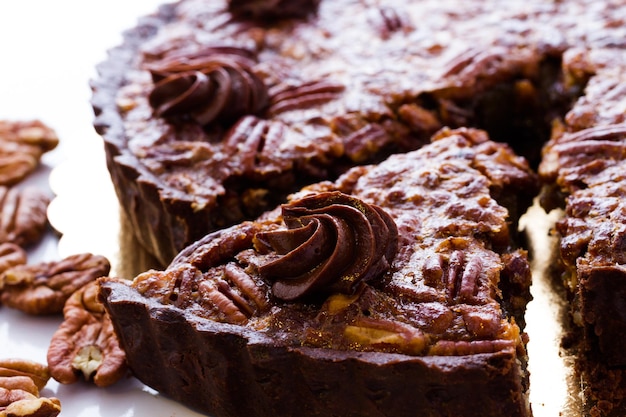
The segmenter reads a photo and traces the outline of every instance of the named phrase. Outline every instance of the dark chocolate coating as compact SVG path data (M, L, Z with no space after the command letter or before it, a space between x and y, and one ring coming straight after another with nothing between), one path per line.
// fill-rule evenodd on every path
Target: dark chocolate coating
M184 0L164 7L124 35L124 44L110 52L110 58L98 67L99 77L92 82L96 129L104 138L107 163L117 194L140 242L166 266L179 252L212 231L254 217L278 204L303 185L336 178L354 165L379 162L392 153L403 153L423 146L441 127L479 126L488 130L493 139L507 142L539 166L545 208L566 207L566 218L557 225L567 282L585 325L585 344L601 351L591 359L614 369L626 365L623 264L624 219L616 209L599 216L587 213L583 207L608 201L606 185L624 188L626 124L624 113L626 63L623 1L574 0L547 2L540 0L510 1L505 8L499 1L386 1L384 7L366 7L365 2L316 1L302 14L267 15L269 5L293 5L299 2L250 2L236 13L242 2L230 2L235 12L229 15L229 2ZM170 123L152 115L146 99L150 89L136 78L146 62L153 62L179 49L204 47L203 43L237 42L258 48L261 67L257 72L271 91L266 113L241 119L229 129L190 122ZM513 227L537 191L538 181L529 187L525 172L489 170L501 157L499 148L475 162L475 168L489 173L491 196L509 210ZM128 85L139 87L138 100L127 110L117 94ZM529 296L524 286L511 304L513 313L519 317ZM430 281L439 279L440 261L434 256L425 273ZM490 241L498 251L511 243L507 233ZM148 156L133 151L132 141L156 144L141 149ZM159 38L171 25L183 31ZM463 226L462 222L445 230L453 235ZM590 239L601 228L606 239ZM450 294L465 294L452 284ZM463 264L461 254L451 264ZM427 196L435 198L436 186ZM524 131L529 119L534 126Z

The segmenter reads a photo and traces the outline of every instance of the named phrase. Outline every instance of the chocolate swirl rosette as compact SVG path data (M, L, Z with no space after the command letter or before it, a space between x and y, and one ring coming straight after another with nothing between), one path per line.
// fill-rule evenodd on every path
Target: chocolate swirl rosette
M253 69L257 61L254 53L246 49L227 46L214 46L198 52L172 55L148 66L154 83L153 89L148 98L156 116L167 118L190 118L204 126L217 122L224 124L232 124L243 115L258 114L268 105L268 92L266 86Z
M157 299L163 304L170 304L215 321L236 324L244 324L267 313L273 297L285 301L300 299L310 301L309 295L339 293L351 295L356 292L361 283L374 281L386 272L395 256L398 244L398 230L392 218L381 208L337 191L312 194L282 206L282 216L265 221L247 222L211 233L180 252L165 271L148 271L136 277L132 285L141 295Z
M397 249L397 228L392 218L378 206L369 205L358 199L339 192L324 192L293 201L282 207L283 221L288 228L257 233L255 237L255 246L258 251L275 251L276 257L259 266L260 275L272 282L272 291L275 297L289 301L314 292L333 292L352 293L359 283L377 278L388 269Z

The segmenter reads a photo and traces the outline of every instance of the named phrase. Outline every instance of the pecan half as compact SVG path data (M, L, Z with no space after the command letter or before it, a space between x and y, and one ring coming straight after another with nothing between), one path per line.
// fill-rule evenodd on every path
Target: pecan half
M264 290L260 289L258 283L239 266L234 263L229 263L221 268L216 268L211 279L201 282L198 286L199 293L201 298L200 302L210 308L216 308L227 323L242 324L259 312L265 311L269 308Z
M24 359L0 359L0 377L27 377L33 382L38 390L41 390L47 383L50 377L50 376L47 366L36 362Z
M48 370L46 366L32 361L19 359L5 359L0 361L0 416L43 417L54 417L60 413L61 407L58 398L39 398L39 392L46 384L49 378Z
M26 264L27 260L27 254L25 250L19 246L12 243L2 243L0 246L0 274L10 268L15 266L20 265ZM0 292L3 287L3 281L0 280Z
M38 398L31 395L27 395L22 399L10 402L6 407L0 406L0 415L3 415L15 417L54 417L60 414L61 408L60 401L56 398ZM0 397L2 394L2 390L0 387Z
M499 278L501 270L493 265L498 265L497 255L493 252L470 246L465 238L455 237L442 242L439 248L439 254L432 255L427 258L422 268L425 284L443 291L450 302L458 302L475 304L480 300L484 301L493 296L494 284Z
M102 276L106 276L110 270L110 263L105 257L88 253L69 256L59 261L45 262L29 265L19 265L8 269L0 275L0 286L4 286L0 299L6 306L18 309L27 313L36 315L60 313L67 299L76 291L88 283Z
M10 242L18 245L23 246L36 242L41 238L47 225L47 208L50 201L49 197L41 190L35 187L15 188L0 186L0 243Z
M281 122L264 120L254 116L244 116L237 122L225 137L224 151L243 174L252 176L256 175L261 176L269 172L281 172L287 170L293 162L281 157L281 146L285 138L285 126Z
M21 122L0 121L0 185L12 185L17 183L34 171L37 167L41 157L44 153L53 149L57 146L59 141L55 132L40 121L34 121Z
M349 135L343 139L345 150L345 154L354 162L359 163L363 163L374 156L382 148L392 142L392 139L381 124L373 123L365 126Z
M26 376L0 376L0 387L1 387L7 390L18 390L29 393L33 395L38 396L39 390L32 379Z
M116 382L125 375L127 370L124 352L121 348L114 332L112 323L102 304L97 298L98 286L96 281L92 281L73 294L67 301L63 310L64 320L53 336L47 354L47 359L50 370L51 376L60 383L67 384L76 382L81 375L88 381L92 381L98 386L108 386Z
M163 272L149 271L139 275L132 284L145 296L155 298L165 304L170 304L189 311L194 310L197 314L217 321L235 324L243 324L250 318L268 309L269 305L267 301L266 289L261 282L254 279L240 266L233 262L211 268L207 272L203 272L196 268L184 265L175 265Z
M287 86L279 87L278 91L272 92L270 98L270 106L267 112L272 115L297 109L303 109L323 104L336 99L344 92L345 86L339 83L325 80L307 82L296 86Z

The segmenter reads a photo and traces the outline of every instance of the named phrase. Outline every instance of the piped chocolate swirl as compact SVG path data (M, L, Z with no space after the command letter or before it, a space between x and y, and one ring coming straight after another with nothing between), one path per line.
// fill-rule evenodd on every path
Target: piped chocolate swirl
M315 193L294 201L282 207L282 219L266 223L244 223L209 235L179 254L165 272L149 271L137 277L133 285L142 294L220 322L244 324L250 319L267 312L269 300L291 301L312 294L328 295L337 292L351 295L365 282L371 283L386 272L394 258L398 247L398 231L393 219L380 207L367 204L357 198L336 191Z
M280 256L258 267L260 274L273 282L272 288L274 296L287 300L295 299L314 291L353 293L359 283L377 278L388 269L397 249L397 228L392 218L380 207L367 204L358 199L339 192L326 192L302 198L282 207L283 219L288 228L258 233L255 237L259 251L271 249Z
M231 124L244 115L254 115L259 113L268 105L268 92L266 86L253 70L256 60L252 52L242 48L217 46L207 48L199 52L172 55L159 62L150 65L149 69L155 84L148 98L156 116L167 118L191 118L204 127L216 121L222 124Z

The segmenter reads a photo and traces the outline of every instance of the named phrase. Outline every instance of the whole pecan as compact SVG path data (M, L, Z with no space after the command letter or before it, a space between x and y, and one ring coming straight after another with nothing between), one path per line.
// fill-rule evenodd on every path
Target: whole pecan
M42 236L47 225L47 208L50 200L45 192L33 186L22 188L9 188L4 186L0 186L0 243L11 242L20 246L24 246L38 241Z
M0 363L0 416L31 417L54 417L60 413L61 406L58 398L39 398L39 392L46 384L50 377L47 366L32 361L20 359L2 359Z
M0 406L0 416L23 417L54 417L60 414L61 408L60 401L56 398L46 398L44 397L38 398L30 394L21 392L17 389L17 396L15 390L7 392L0 387L0 402L7 402L6 406Z
M278 121L263 120L255 116L244 116L229 130L224 139L224 151L228 156L231 162L245 175L254 177L255 174L261 177L269 172L283 172L289 169L294 162L281 157L281 146L285 139L286 126Z
M297 109L303 109L314 106L323 104L330 101L335 100L345 91L345 85L340 83L326 80L315 80L306 82L299 85L292 85L280 86L270 94L270 104L268 112L271 116L280 113Z
M105 257L88 253L69 256L59 261L45 262L28 265L18 265L8 269L0 275L0 286L4 286L0 299L5 305L35 315L60 313L63 309L66 300L76 291L88 283L108 274L110 270L110 263Z
M383 126L377 123L373 123L367 125L356 131L350 134L343 139L346 156L356 163L363 163L378 153L385 146L391 143L392 139Z
M10 358L8 359L0 359L0 377L4 378L21 377L26 377L33 382L37 390L41 390L47 383L50 377L50 374L47 366L27 359Z
M98 285L96 281L92 281L77 291L69 298L64 307L64 320L53 336L47 354L47 360L51 375L57 381L64 384L75 383L81 375L88 381L92 381L98 386L108 386L118 381L126 372L125 352L121 349L114 331L112 323L101 302L97 299L98 291Z
M0 246L0 274L12 267L18 265L26 264L27 260L27 254L25 250L19 246L12 243L2 243ZM0 291L2 290L4 282L0 281Z
M57 146L59 141L55 132L40 121L0 121L0 185L13 185L20 181L34 171L38 165L41 157L44 153L53 149Z

